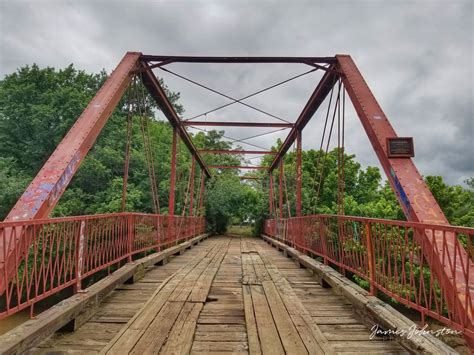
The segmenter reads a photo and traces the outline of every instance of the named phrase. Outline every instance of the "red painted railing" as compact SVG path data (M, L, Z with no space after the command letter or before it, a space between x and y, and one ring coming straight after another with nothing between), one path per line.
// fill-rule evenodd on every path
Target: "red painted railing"
M99 279L100 275L92 276L103 270L115 265L118 267L127 261L131 261L134 255L152 250L159 250L204 233L205 229L205 220L201 217L168 216L133 213L117 213L110 214L0 223L0 241L3 251L13 250L19 254L10 260L18 260L9 274L0 275L3 291L0 295L0 320L7 317L69 287L79 290L87 283L89 284ZM12 245L20 240L20 248L5 244L8 239Z
M434 318L456 330L464 332L466 337L474 340L472 295L473 279L473 245L474 229L444 225L437 225L334 215L315 215L277 220L266 220L264 228L265 234L308 254L322 258L325 263L339 268L341 272L349 272L358 276L367 287L372 295L376 295L377 290L396 301L420 312L423 324L426 316ZM429 269L430 259L440 257L450 278L455 280L454 284L462 285L463 294L451 295L456 291ZM443 249L434 250L427 241L419 236L431 238L441 238ZM464 258L459 257L463 251L462 243L469 256ZM448 245L454 245L454 253L447 253ZM456 299L459 301L449 303L448 299ZM463 276L459 279L459 269Z

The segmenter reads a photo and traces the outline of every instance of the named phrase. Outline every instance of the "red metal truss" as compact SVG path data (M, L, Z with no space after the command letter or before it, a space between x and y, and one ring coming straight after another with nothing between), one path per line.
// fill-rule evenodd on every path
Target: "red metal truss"
M209 168L224 169L245 169L264 170L268 170L268 167L264 166L237 166L231 165L233 166L227 165L210 165Z
M241 122L231 121L227 122L219 121L196 121L189 120L181 122L185 126L219 126L226 127L224 126L231 127L254 127L277 128L291 128L294 126L292 123L274 122L270 123L264 122Z
M338 78L337 71L327 71L325 73L300 114L293 127L278 151L278 153L270 166L270 171L273 171L277 167L279 162L297 138L298 132L302 130L313 116L333 87Z
M396 133L372 93L352 59L349 55L337 55L338 70L342 73L342 80L358 115L380 162L406 216L409 221L438 224L449 224L443 212L410 158L388 158L387 147L387 138L397 137ZM433 235L428 229L425 234L417 236L430 245L434 244L436 247L430 249L438 251L437 255L427 255L431 268L436 272L439 279L450 285L450 289L457 290L447 297L451 309L463 309L468 315L472 323L473 315L470 306L466 310L466 289L469 285L474 285L474 266L469 272L469 280L464 280L463 265L468 265L467 261L469 257L464 249L456 251L453 238L440 233ZM452 260L457 260L456 266L457 283L450 276L453 270L448 270L448 266L442 259L444 249ZM471 299L474 299L474 289L470 289Z
M334 57L222 57L200 56L175 56L153 55L143 55L142 60L149 62L166 62L166 64L175 62L188 63L299 63L304 64L313 63L328 64L336 62Z
M190 136L182 124L182 122L178 116L155 75L153 73L149 66L146 62L142 62L141 64L144 69L142 76L143 83L153 97L164 114L172 126L178 130L179 135L206 175L208 177L210 177L210 173L207 168L206 165L199 154Z
M275 155L276 153L277 152L254 150L211 150L199 149L198 152L208 154L248 154L269 155Z

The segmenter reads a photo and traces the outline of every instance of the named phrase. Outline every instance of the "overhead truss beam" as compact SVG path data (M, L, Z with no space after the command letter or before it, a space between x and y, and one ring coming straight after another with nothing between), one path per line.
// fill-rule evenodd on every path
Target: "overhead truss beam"
M262 166L237 166L219 165L210 165L209 168L224 169L245 169L264 170L268 170L268 167Z
M273 171L278 165L280 161L292 145L297 138L298 132L302 130L313 116L333 87L339 75L334 71L327 71L325 73L303 109L293 127L278 151L278 153L270 166L270 171Z
M335 57L227 57L205 56L174 56L152 55L142 55L141 59L144 61L163 62L161 61L188 63L299 63L304 64L311 63L330 64L335 62Z
M270 123L264 122L241 122L233 121L235 122L212 121L194 121L189 120L181 122L185 126L212 126L235 127L254 127L277 128L291 128L294 126L292 123L274 122Z
M167 97L157 78L149 67L147 63L141 63L142 67L144 70L142 74L142 79L143 83L157 103L160 108L172 126L178 130L178 133L192 155L205 173L207 177L210 177L210 173L201 157L192 141L190 136L182 124L182 122Z
M267 155L273 155L277 154L276 152L261 150L209 150L201 149L197 151L201 152L199 153L212 154L248 154Z

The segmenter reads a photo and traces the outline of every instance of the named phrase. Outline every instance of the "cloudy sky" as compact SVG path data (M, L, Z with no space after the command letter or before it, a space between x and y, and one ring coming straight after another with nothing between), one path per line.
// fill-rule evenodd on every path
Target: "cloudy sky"
M329 56L339 53L351 54L399 136L413 136L415 141L415 163L423 175L442 175L449 183L460 183L474 174L473 121L473 52L474 14L472 1L276 1L24 1L0 0L0 76L4 75L23 65L37 63L41 66L63 67L71 63L86 71L112 70L127 50L140 51L147 54L260 56ZM298 65L207 65L173 64L169 69L191 78L235 98L239 98L278 82L307 71L309 67ZM322 74L316 71L252 99L247 102L286 120L294 121ZM181 93L187 119L230 101L157 69L156 74L163 77L170 88ZM346 120L347 149L356 154L363 165L379 165L354 110L348 109ZM270 121L274 119L239 105L233 105L207 116L207 120ZM322 108L305 130L303 137L304 149L319 147L325 112ZM287 130L249 140L252 144L268 149L278 137L284 137ZM226 135L240 139L269 131L265 129L228 129Z

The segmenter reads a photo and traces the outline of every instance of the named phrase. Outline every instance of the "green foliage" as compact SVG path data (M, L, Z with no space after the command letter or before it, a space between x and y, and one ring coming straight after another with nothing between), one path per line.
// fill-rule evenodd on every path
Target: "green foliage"
M3 219L8 213L19 197L30 180L30 177L18 168L17 164L13 158L6 158L0 157L0 219Z
M432 193L451 224L470 227L474 227L474 178L471 178L465 181L467 189L457 185L453 186L447 185L441 176L427 176L425 180Z
M234 174L227 173L214 176L207 184L205 204L208 226L211 231L219 234L225 233L229 224L252 223L262 218L262 210L266 210L266 200L263 195L263 191L255 186L241 182L239 177Z
M388 183L383 184L382 178L378 168L369 166L364 170L356 160L356 155L344 154L344 190L345 214L349 215L395 219L404 219L403 213ZM310 150L302 152L302 190L303 202L302 209L304 215L319 213L337 214L338 210L337 202L338 180L338 150L334 149L326 154L322 151ZM296 196L293 192L296 187L296 152L289 152L284 159L284 169L291 215L295 215ZM274 181L277 182L279 178L279 168L274 171ZM286 196L284 210L287 211ZM267 158L269 163L271 158Z
M0 83L0 156L13 158L18 167L27 174L33 175L37 172L98 89L106 77L105 72L98 74L87 74L83 71L77 70L71 65L64 69L57 71L50 67L41 69L35 64L30 67L26 66L14 73L6 76Z
M36 65L21 68L0 81L0 157L0 219L4 218L30 182L103 83L106 77L105 71L96 75L77 70L71 65L64 69L40 68ZM127 112L124 98L110 118L53 212L51 216L77 215L120 211L126 135L126 122ZM132 145L126 210L152 212L150 190L146 161L144 157L143 137L140 129L138 117L134 117ZM170 144L172 130L168 123L159 122L150 117L150 135L155 158L155 166L159 188L159 197L161 205L167 205L169 189ZM177 190L182 193L187 183L186 175L190 165L190 157L181 143L178 157L180 164L178 174L180 178L177 182ZM179 114L185 111L177 102L180 94L171 92L164 86L167 94ZM146 97L147 112L152 112L156 107L150 97ZM182 204L178 204L178 213Z

